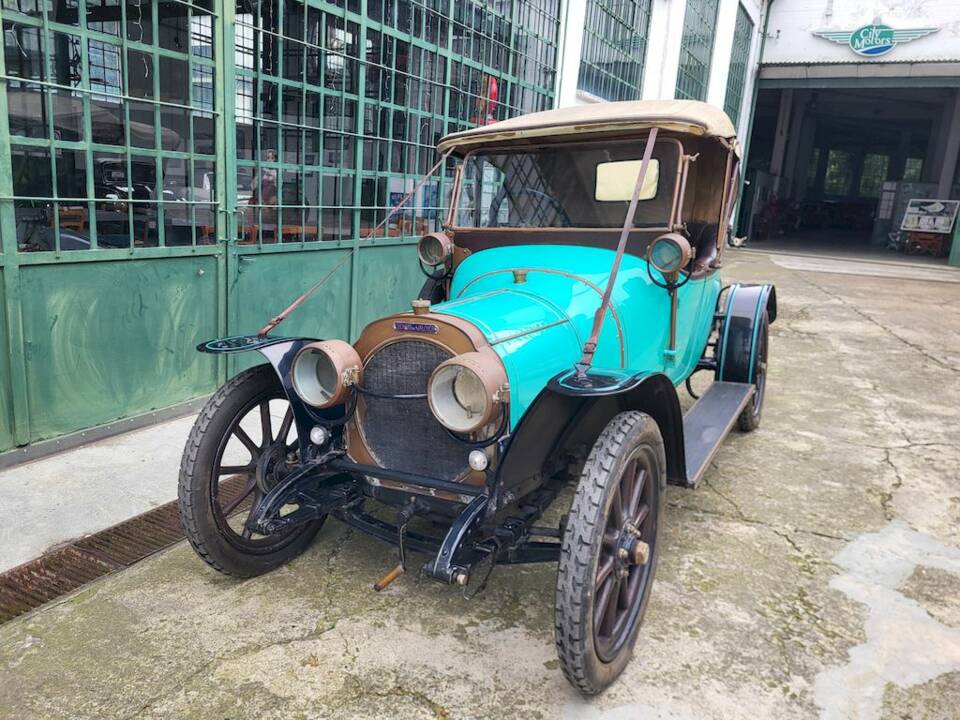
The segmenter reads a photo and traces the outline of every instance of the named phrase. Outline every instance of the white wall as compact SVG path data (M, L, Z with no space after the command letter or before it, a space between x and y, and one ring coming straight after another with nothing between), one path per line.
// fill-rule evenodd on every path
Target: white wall
M686 0L653 0L652 5L641 97L648 100L673 98L675 94ZM744 133L748 125L750 105L759 57L760 33L764 0L720 0L708 87L707 101L722 108L725 100L731 53L738 6L742 3L754 23L751 52L738 131ZM568 0L560 67L557 101L559 107L598 101L597 99L576 90L586 4L586 0Z
M763 63L837 63L866 62L872 64L924 61L960 60L960 0L776 0L772 3L769 30L771 38L766 42ZM814 31L826 30L847 31L872 23L876 18L895 29L938 27L937 33L898 46L888 53L876 58L865 58L856 54L846 45L838 44L813 35Z

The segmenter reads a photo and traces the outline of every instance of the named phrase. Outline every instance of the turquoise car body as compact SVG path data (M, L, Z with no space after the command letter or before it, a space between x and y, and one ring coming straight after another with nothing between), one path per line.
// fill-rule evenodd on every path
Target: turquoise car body
M495 247L469 256L458 266L452 280L448 301L434 305L430 311L462 318L481 330L504 364L510 385L510 423L513 428L550 380L573 366L580 358L604 290L616 252L612 250L582 246L538 245ZM664 282L657 270L649 270L646 259L628 254L623 258L593 362L593 371L627 378L643 372L663 372L677 386L695 370L708 340L721 284L718 271L690 280L679 289L675 351L668 350L671 312L669 292L655 284L649 274Z

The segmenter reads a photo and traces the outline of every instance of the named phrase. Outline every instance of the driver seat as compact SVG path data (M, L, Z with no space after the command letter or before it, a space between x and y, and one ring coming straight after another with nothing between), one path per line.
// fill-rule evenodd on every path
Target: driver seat
M692 222L687 224L687 232L692 250L691 271L693 275L703 274L716 267L717 252L717 223L704 223Z

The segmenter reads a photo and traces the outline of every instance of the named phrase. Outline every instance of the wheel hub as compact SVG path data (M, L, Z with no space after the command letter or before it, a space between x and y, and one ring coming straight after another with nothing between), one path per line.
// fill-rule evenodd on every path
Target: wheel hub
M619 534L617 555L618 563L618 572L626 571L631 566L645 565L649 561L650 553L650 545L643 540L640 530L630 523L626 523L624 527Z
M290 471L287 462L287 449L283 442L271 444L261 455L257 462L256 471L256 483L261 492L266 493L279 483L282 478Z

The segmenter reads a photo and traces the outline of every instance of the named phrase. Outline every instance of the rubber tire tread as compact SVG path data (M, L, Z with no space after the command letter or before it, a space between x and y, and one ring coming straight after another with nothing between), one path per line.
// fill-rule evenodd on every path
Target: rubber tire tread
M609 502L608 483L611 477L618 479L623 469L621 461L640 443L649 443L654 450L658 467L657 533L662 530L666 468L665 452L661 433L655 420L644 412L630 411L618 414L608 423L596 441L584 466L572 504L562 542L555 597L555 640L561 667L569 682L585 695L597 695L618 677L629 662L645 610L646 598L633 634L617 657L610 663L602 662L594 649L592 627L594 583L597 559ZM660 543L656 542L654 547L652 575L648 582L653 583Z
M304 525L295 538L275 552L260 554L244 553L224 539L213 516L208 480L216 452L226 425L252 397L268 395L281 387L274 369L268 363L244 370L220 387L202 408L187 439L180 465L178 492L178 506L181 523L185 534L192 547L203 561L222 574L242 578L253 577L272 570L300 554L310 544L323 523L323 519Z

